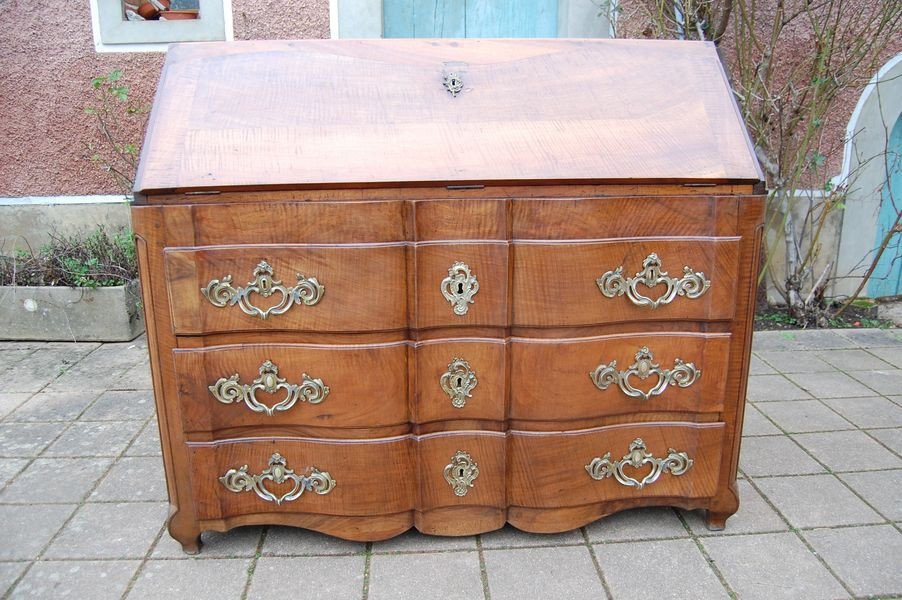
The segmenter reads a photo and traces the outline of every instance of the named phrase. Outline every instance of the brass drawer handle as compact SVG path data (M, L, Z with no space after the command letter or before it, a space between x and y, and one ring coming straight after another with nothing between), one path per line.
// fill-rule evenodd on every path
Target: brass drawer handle
M478 380L475 373L471 368L468 362L461 358L454 358L448 366L448 370L441 376L440 383L441 387L451 400L452 406L456 408L463 408L466 404L468 398L472 397L472 390L478 385Z
M637 273L635 277L623 278L623 265L612 271L608 271L595 281L604 297L612 298L625 294L633 304L654 309L670 303L679 295L692 299L700 297L709 289L711 282L707 280L702 272L695 273L690 267L684 266L683 278L669 277L667 272L661 270L661 262L657 254L651 253L643 262L643 270ZM655 300L639 292L637 288L640 283L651 289L662 283L666 288L665 292Z
M686 452L678 452L672 448L668 448L668 456L661 458L656 458L647 451L644 441L640 438L636 438L629 446L629 451L621 460L611 461L610 451L601 458L596 457L585 467L590 477L599 481L612 476L620 483L625 486L640 489L658 480L662 473L669 472L673 475L678 476L684 474L694 463L693 459L689 458ZM629 466L636 470L647 464L653 465L651 471L640 480L635 479L624 472L624 467Z
M245 287L236 288L231 285L233 277L229 275L224 276L222 280L212 279L200 292L216 307L232 306L237 304L244 313L264 320L271 315L283 314L296 303L311 306L316 305L321 299L324 293L324 288L315 277L308 278L301 274L297 274L297 284L289 288L283 285L280 279L275 281L273 268L265 261L261 261L253 271L254 280ZM250 295L255 293L267 299L275 292L281 293L281 299L279 303L264 310L253 305L249 299Z
M445 479L451 487L455 495L461 497L467 495L469 489L474 487L474 483L479 475L478 465L467 452L458 450L451 459L451 462L445 466L443 473Z
M609 385L616 383L626 396L648 400L653 396L662 394L671 383L685 389L690 386L700 378L702 372L692 362L687 363L676 357L673 369L662 369L659 364L655 362L652 354L647 347L642 347L635 355L636 361L625 370L617 371L617 360L597 366L589 375L596 387L601 390L606 390ZM642 381L654 374L659 378L657 382L647 393L635 387L629 381L631 376L636 375Z
M261 499L280 505L284 502L292 501L300 497L306 490L321 495L329 494L338 483L326 472L320 471L314 466L308 467L309 475L304 476L298 475L291 469L287 468L287 460L278 453L274 453L270 458L268 468L257 475L252 475L247 472L248 465L244 465L238 469L231 469L223 476L218 479L228 491L237 493L251 491L255 492ZM293 488L279 497L265 487L266 480L278 485L290 481L294 483Z
M453 264L448 270L448 276L441 283L441 291L446 300L452 305L454 314L460 316L466 315L469 309L469 304L474 303L473 296L479 291L479 283L475 275L473 275L468 265L459 261Z
M254 412L261 412L272 417L275 412L287 411L293 407L298 400L312 404L321 403L331 391L320 378L312 378L303 372L301 384L288 384L284 378L278 376L279 368L268 359L261 364L258 377L249 384L241 384L237 373L228 378L221 378L213 385L207 387L216 400L224 404L243 402ZM284 389L286 394L284 399L271 406L259 402L256 397L256 393L261 390L271 394Z

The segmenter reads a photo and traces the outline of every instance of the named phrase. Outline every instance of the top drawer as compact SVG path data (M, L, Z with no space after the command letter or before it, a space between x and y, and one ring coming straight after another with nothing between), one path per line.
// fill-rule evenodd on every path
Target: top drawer
M404 329L407 325L406 246L402 243L346 246L293 245L166 249L164 262L174 331L177 335L260 330L294 330L330 332L364 332Z
M590 242L514 242L512 295L513 325L529 327L579 326L633 321L728 320L733 318L738 281L749 275L739 272L739 237L716 238L640 238Z

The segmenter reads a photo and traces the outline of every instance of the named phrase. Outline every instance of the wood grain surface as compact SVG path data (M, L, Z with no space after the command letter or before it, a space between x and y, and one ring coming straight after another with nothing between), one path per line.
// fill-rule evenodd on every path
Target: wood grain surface
M508 266L509 246L506 242L488 243L429 243L415 246L416 313L414 327L421 328L475 326L487 326L506 327L509 321L508 286ZM465 315L454 314L453 305L442 295L442 281L449 276L449 270L457 261L467 264L480 287L473 297Z
M385 539L411 526L436 535L466 535L498 529L506 521L531 532L562 531L631 506L667 505L707 509L709 524L719 528L738 507L735 480L750 335L750 297L762 210L761 198L700 196L658 198L647 193L634 198L501 198L461 202L430 198L275 203L275 222L294 221L298 228L272 227L265 205L237 203L135 208L158 408L172 511L168 528L189 552L197 549L200 530L269 523L303 526L349 539ZM248 272L262 259L269 260L280 279L298 270L321 278L328 292L344 300L311 321L307 306L266 321L243 315L235 306L217 310L199 292L208 279ZM227 494L216 479L231 467L261 471L276 445L339 479L344 500L312 495L293 507L276 507L250 494ZM642 436L656 455L670 445L699 459L686 476L664 477L640 493L606 480L593 487L572 478L585 475L584 465L552 483L553 465L581 453L624 455L633 436ZM206 386L237 372L242 381L252 381L266 358L274 361L289 380L305 372L331 386L327 401L270 417L215 401ZM698 300L681 297L655 311L632 306L626 298L604 298L594 281L605 270L622 265L631 277L649 252L659 252L664 270L680 275L683 263L704 272L713 287ZM640 345L647 345L664 369L678 358L696 363L704 374L691 388L671 388L648 401L626 398L619 389L597 390L587 374L603 361L628 367ZM453 260L466 260L481 283L469 317L456 317L438 287ZM452 358L468 359L480 382L464 409L453 408L438 382ZM457 449L471 452L482 473L468 496L455 497L440 472ZM401 489L379 497L377 477L401 480ZM621 238L608 221L626 223L623 232L649 235ZM348 470L340 479L328 461ZM248 233L234 234L243 222Z
M728 320L734 316L734 299L738 283L743 276L738 270L739 237L724 238L640 238L578 243L515 243L513 251L512 322L515 326L573 326L631 321ZM642 263L651 253L656 253L661 261L661 270L677 280L683 276L683 267L688 266L711 282L710 289L696 299L678 295L671 303L652 309L634 304L626 295L605 297L595 280L623 266L622 278L634 278L643 270ZM636 287L641 294L655 300L665 292L665 285L649 287L642 283Z
M533 532L565 531L624 508L659 505L706 509L709 526L721 528L738 507L736 484L763 208L757 165L712 44L594 40L459 40L319 41L186 45L170 51L142 153L134 214L156 405L170 502L169 531L189 553L198 551L201 530L224 531L240 525L291 524L354 540L384 540L413 526L430 535L469 535L499 529L506 522ZM263 259L288 288L300 272L325 286L322 301L261 320L233 306L215 308L200 292L210 281L231 275L234 287L247 286ZM214 400L208 386L233 375L251 383L264 360L272 360L291 384L308 374L331 388L322 404L302 403L272 417ZM657 253L670 276L680 278L685 265L705 275L712 287L698 299L681 297L654 310L601 294L595 280L622 265L624 278L635 277L650 253ZM329 495L306 494L279 507L250 492L231 493L217 480L231 468L260 473L277 451L298 474L315 465L339 482ZM619 388L596 389L588 372L612 361L625 370L646 345L661 368L672 368L677 358L694 363L703 374L693 385L644 400L626 397ZM642 490L589 477L584 466L595 457L622 458L639 436L656 458L680 450L695 461L684 475L665 474ZM455 315L440 286L455 261L466 262L481 286L465 315ZM479 382L463 409L454 407L438 382L453 358L467 359ZM481 473L466 495L456 496L442 474L457 450L469 452ZM443 88L442 76L454 61L466 85L455 99ZM264 310L280 297L251 297ZM655 299L663 289L639 284L639 290ZM630 380L644 390L657 378ZM281 397L261 392L259 398L270 404Z
M531 508L571 507L622 499L640 500L656 497L706 498L713 495L719 483L721 456L720 450L724 432L724 423L646 423L635 425L620 425L584 431L560 433L532 433L511 431L509 450L509 505ZM618 461L628 454L631 441L640 437L645 443L648 451L657 458L667 457L670 448L685 453L695 462L683 475L663 473L658 480L640 489L623 485L612 477L598 481L591 478L585 468L594 458L604 456L610 451L610 461ZM641 480L651 469L649 464L636 469L629 467L624 470L628 476Z
M168 54L149 125L135 188L138 192L295 186L376 186L404 182L455 183L652 181L756 182L762 178L713 44L638 40L302 40L175 45ZM465 90L453 98L441 83L451 63L459 63Z
M561 428L569 428L566 422L615 415L635 415L648 412L719 413L723 407L725 382L729 375L729 334L647 334L616 335L585 339L514 339L511 345L511 395L510 418L521 421L561 422ZM646 399L627 396L616 383L603 390L598 389L589 375L598 366L616 361L616 370L624 371L636 362L635 355L641 347L647 347L661 369L673 369L676 358L694 364L701 374L697 381L685 389L671 384L662 394ZM628 383L647 393L660 379L653 374L643 381L636 374L628 378ZM566 397L566 402L554 401Z
M219 519L262 511L293 512L347 516L386 515L414 509L417 502L417 480L408 475L416 469L415 447L410 436L365 440L324 440L294 438L240 439L205 444L193 443L188 446L191 468L191 481L199 519ZM305 492L298 499L277 505L263 500L251 491L231 492L218 479L229 471L247 465L249 475L259 474L267 468L271 455L277 452L287 460L286 467L303 476L311 466L327 473L338 483L328 495ZM280 496L291 489L291 484L269 484L265 487Z
M408 238L407 230L409 203L401 201L381 201L377 202L355 202L351 212L347 202L275 202L264 205L205 204L192 206L192 227L195 232L195 245L202 246L232 245L239 242L251 241L256 244L297 244L382 243L402 241Z
M506 382L507 366L507 343L498 339L445 339L418 343L415 348L416 380L412 413L414 422L420 424L438 421L471 420L485 420L503 423L507 414L505 406L508 393ZM477 382L464 406L459 409L453 406L449 397L441 386L441 378L449 369L450 363L458 357L467 361L476 377Z
M512 239L517 240L578 240L674 236L711 237L735 235L738 206L738 198L709 196L693 197L641 196L609 198L515 198L512 202Z
M469 506L482 506L503 509L507 506L506 443L506 434L498 432L483 432L464 431L460 432L444 432L417 437L418 471L420 482L420 496L418 510L424 512L435 508ZM444 478L444 470L458 450L466 452L477 465L479 474L464 497L455 495L451 486Z
M167 250L165 262L175 333L190 334L237 331L293 330L326 331L376 331L407 328L406 246L394 244L345 246L254 246ZM264 319L246 314L237 305L215 306L200 292L212 281L231 275L233 288L246 287L255 280L253 273L260 261L266 261L274 270L274 279L281 280L285 288L297 284L297 274L316 278L326 290L319 302L311 306L296 303L287 312ZM278 292L267 298L252 293L250 300L261 309L277 305L282 296Z
M227 435L234 435L234 428L255 427L257 432L299 425L320 429L319 435L324 437L341 436L345 429L366 428L378 438L378 428L408 424L411 419L408 410L408 344L398 342L385 344L301 345L250 344L173 352L183 426L185 433L229 431ZM268 414L252 411L241 399L229 405L219 402L208 388L223 379L239 375L238 383L248 386L260 377L260 366L267 360L272 361L288 385L301 385L304 375L321 380L330 391L321 402L313 404L300 400L288 410ZM282 389L270 394L261 389L254 395L261 404L271 407L287 397L288 392Z

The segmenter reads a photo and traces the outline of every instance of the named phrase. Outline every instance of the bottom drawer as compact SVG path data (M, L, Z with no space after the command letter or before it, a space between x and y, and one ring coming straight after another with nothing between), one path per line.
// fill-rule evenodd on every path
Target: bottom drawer
M417 498L414 443L409 435L381 439L328 441L292 438L245 439L189 445L193 489L199 519L218 519L267 512L305 513L352 516L384 515L413 510Z
M719 476L725 423L662 423L620 425L569 432L539 433L511 431L508 448L510 469L508 494L510 506L533 508L551 508L579 506L607 501L658 497L703 498L715 495Z

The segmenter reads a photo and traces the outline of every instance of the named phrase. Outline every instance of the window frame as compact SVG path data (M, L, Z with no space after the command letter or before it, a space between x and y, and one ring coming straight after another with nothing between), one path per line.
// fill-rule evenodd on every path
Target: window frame
M234 40L231 0L199 0L200 19L192 20L166 21L164 26L165 30L160 28L159 22L126 21L121 18L122 5L121 0L90 0L94 47L97 52L166 52L170 43L198 41L230 41Z

